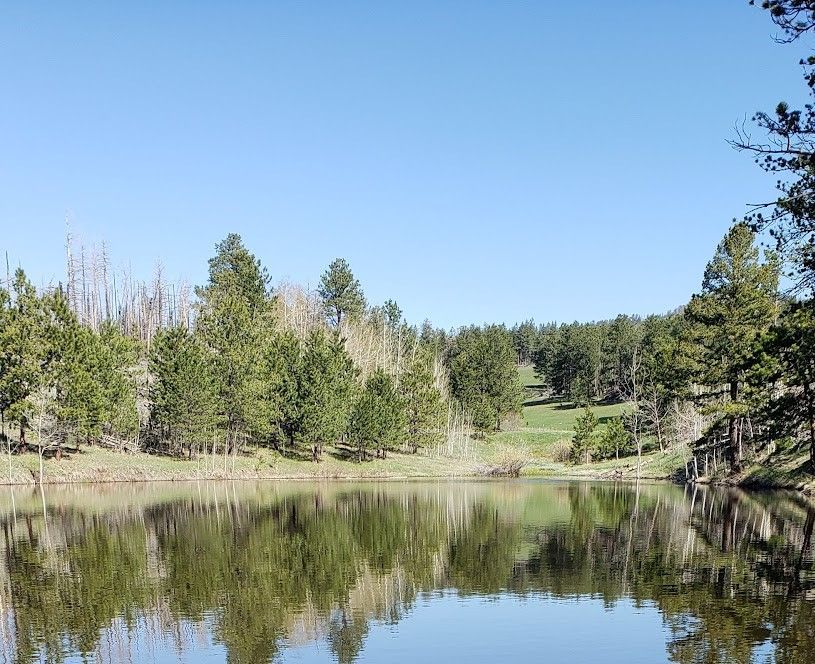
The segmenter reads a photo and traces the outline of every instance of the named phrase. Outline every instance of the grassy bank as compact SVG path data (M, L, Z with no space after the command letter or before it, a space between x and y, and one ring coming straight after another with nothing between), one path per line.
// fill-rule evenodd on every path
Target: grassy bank
M815 495L815 475L810 467L808 454L799 450L784 450L776 453L760 462L747 466L743 472L732 478L732 482L746 488L761 489L792 489L802 491L811 495Z
M390 454L388 458L357 463L337 458L332 448L327 448L321 463L287 458L271 451L263 450L232 457L202 455L198 460L188 460L142 453L125 454L96 447L86 447L79 452L64 455L60 461L48 460L44 461L44 483L100 482L177 481L204 479L276 479L385 478L465 476L478 474L475 462L457 459L441 459L420 455ZM0 483L9 483L9 476L14 484L31 484L38 476L38 457L34 454L12 456L10 472L7 456L0 461Z

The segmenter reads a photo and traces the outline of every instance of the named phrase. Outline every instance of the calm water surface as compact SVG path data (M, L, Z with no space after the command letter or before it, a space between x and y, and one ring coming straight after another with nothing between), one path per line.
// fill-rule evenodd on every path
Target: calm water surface
M794 494L645 485L517 481L441 483L204 483L0 490L0 516L3 532L0 571L0 662L411 662L643 662L815 662L815 569L812 539L815 505Z

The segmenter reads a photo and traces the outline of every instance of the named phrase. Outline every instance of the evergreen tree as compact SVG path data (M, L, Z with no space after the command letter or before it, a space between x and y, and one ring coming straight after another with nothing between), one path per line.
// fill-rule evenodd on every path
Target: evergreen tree
M324 444L338 441L341 435L347 430L355 383L355 368L341 338L335 333L328 338L323 330L317 328L307 339L303 356L299 394L300 411L298 437L310 446L313 460L320 461Z
M452 394L472 416L475 427L483 432L500 428L502 418L509 414L520 412L522 402L520 381L518 376L511 336L504 326L489 325L482 328L473 326L461 330L455 338L449 362Z
M381 369L376 369L367 380L355 403L351 413L349 432L352 444L356 447L359 461L363 459L368 449L375 448L378 456L385 458L388 450L398 445L404 440L405 430L405 414L402 400L395 386L393 379Z
M513 342L517 355L517 364L522 365L527 364L532 361L536 347L536 330L533 319L530 319L518 325L515 325L512 330Z
M6 367L11 364L11 326L10 297L8 291L0 286L0 445L6 446L10 456L10 444L7 436L6 425L7 414L12 402L10 382L8 378L9 373Z
M150 415L152 424L157 427L163 438L187 446L189 457L204 443L216 424L217 398L216 383L213 379L210 358L199 338L191 334L183 326L162 330L155 338L149 358L149 369L152 379L150 386Z
M385 322L388 327L396 330L402 321L403 313L401 309L394 300L388 299L383 305L382 310Z
M684 319L682 315L675 314L666 316L650 316L642 322L642 344L635 378L638 382L638 402L637 406L640 410L643 429L657 439L660 449L664 450L666 435L666 420L669 407L675 401L691 397L688 357L689 353L684 347L686 336L683 329Z
M131 369L136 365L138 357L136 341L122 334L120 330L111 323L104 322L97 336L99 351L96 357L96 366L93 372L100 378L105 415L105 429L109 434L129 436L135 433L139 425L136 402L136 391L135 380L131 374Z
M427 352L420 349L411 360L406 370L400 378L399 389L405 408L407 444L412 452L416 453L419 448L430 448L442 439L442 431L443 403L441 394L435 384L432 359Z
M810 297L815 295L815 168L815 147L812 137L815 132L815 106L812 101L815 96L815 55L799 60L810 101L800 109L793 109L784 101L779 102L772 112L759 111L753 117L753 122L766 134L766 138L755 142L749 133L740 132L731 145L753 155L757 164L774 178L778 194L776 200L770 204L755 206L755 213L748 216L747 221L755 231L767 230L776 241L778 251L794 269L789 276L795 279L800 291L808 290ZM804 0L764 0L759 4L768 11L774 23L781 28L786 37L780 41L793 41L806 34L811 34L815 26L815 8L812 3Z
M49 330L49 340L54 359L48 371L48 388L53 396L52 409L59 431L56 458L61 458L63 444L72 438L77 445L83 441L89 443L101 433L108 414L102 383L108 376L100 376L97 371L100 367L101 343L91 329L80 324L63 295L58 290L49 300L51 319Z
M797 437L803 432L808 443L811 468L815 470L815 305L810 301L805 303L794 303L784 314L777 325L772 328L764 343L764 355L761 362L757 363L761 370L757 377L759 383L772 382L781 387L774 391L767 405L772 432L776 437L785 435Z
M598 451L600 458L608 458L613 457L619 460L621 451L624 456L631 452L630 445L631 438L629 433L625 428L622 418L616 417L609 421L606 428L601 434L598 447Z
M258 260L245 248L238 234L229 234L226 239L216 246L216 254L209 262L209 280L207 285L196 289L199 300L199 313L196 330L212 355L214 365L211 374L218 382L219 408L227 429L228 443L231 447L240 434L254 433L262 420L258 418L264 412L263 365L262 356L265 340L271 332L271 303L268 290L268 276Z
M642 335L642 327L637 319L623 315L619 315L607 326L607 333L603 341L603 358L606 371L604 387L608 389L611 397L621 400L630 398L630 386L632 372L640 359Z
M598 420L589 406L585 406L583 415L577 417L575 423L575 430L572 441L572 456L574 463L578 463L584 459L586 464L589 464L591 450L594 444L595 431L598 424Z
M543 334L533 360L536 375L548 385L554 393L562 396L577 404L587 404L592 398L603 396L602 371L602 354L604 342L604 330L597 324L582 324L574 323L550 330Z
M287 331L273 336L265 354L267 385L267 404L266 415L275 431L276 447L285 449L286 445L293 447L295 443L295 437L300 428L303 406L300 399L303 361L303 351L301 342L292 332Z
M742 459L741 426L748 409L748 396L743 389L746 372L754 358L761 335L766 332L777 314L778 267L773 256L762 262L754 242L754 234L745 223L737 223L725 236L705 271L701 294L694 296L684 312L690 336L694 343L694 379L707 388L701 398L719 419L726 421L729 441L728 454L732 467L738 470Z
M35 289L26 277L24 271L17 269L11 286L13 298L7 290L0 290L0 417L2 421L2 435L6 436L6 424L11 421L19 426L19 442L25 444L31 406L31 399L43 383L44 373L49 357L47 342L44 336L44 312L42 300L38 297Z
M347 261L341 258L333 260L321 278L318 292L323 301L325 312L328 319L334 327L339 328L343 318L354 318L360 316L365 308L365 300L360 283L354 276Z
M434 328L429 320L426 319L422 324L418 339L421 346L434 356L444 355L447 353L448 339L448 335L444 330Z

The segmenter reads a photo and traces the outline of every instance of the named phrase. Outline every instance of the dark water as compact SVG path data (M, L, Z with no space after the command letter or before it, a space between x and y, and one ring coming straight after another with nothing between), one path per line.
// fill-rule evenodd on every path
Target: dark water
M815 662L815 570L812 539L815 505L794 494L750 494L735 490L686 490L673 486L516 481L483 483L163 484L106 488L0 489L2 532L0 572L0 661L11 662L412 662L665 662Z

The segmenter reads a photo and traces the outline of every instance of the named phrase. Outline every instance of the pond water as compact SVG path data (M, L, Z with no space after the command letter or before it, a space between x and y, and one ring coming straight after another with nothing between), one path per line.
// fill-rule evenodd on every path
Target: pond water
M815 662L815 569L812 539L815 505L796 494L652 485L530 481L421 483L206 483L0 489L0 516L3 532L0 566L0 662L412 662L644 662Z

